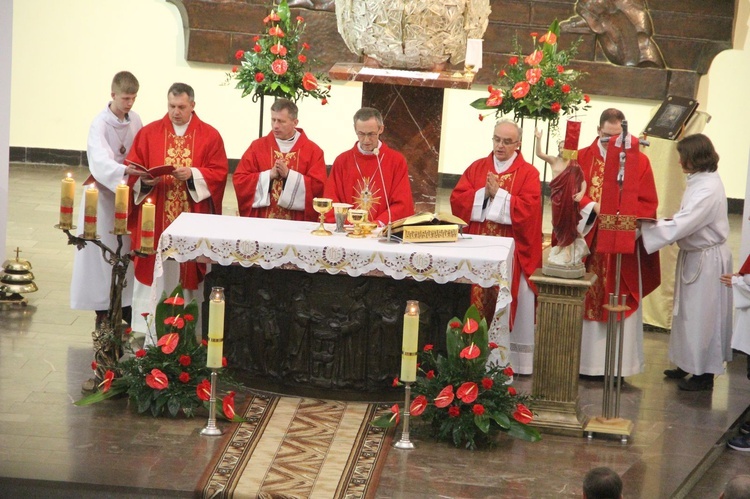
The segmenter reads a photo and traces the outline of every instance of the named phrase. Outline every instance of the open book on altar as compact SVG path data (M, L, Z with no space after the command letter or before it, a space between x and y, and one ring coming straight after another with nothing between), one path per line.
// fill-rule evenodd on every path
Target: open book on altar
M454 242L457 240L459 231L468 224L460 218L445 212L435 213L423 212L399 220L391 224L391 236L406 242Z
M164 165L148 168L135 162L126 160L125 163L143 172L144 174L153 178L159 177L170 174L175 170L174 166L170 165Z

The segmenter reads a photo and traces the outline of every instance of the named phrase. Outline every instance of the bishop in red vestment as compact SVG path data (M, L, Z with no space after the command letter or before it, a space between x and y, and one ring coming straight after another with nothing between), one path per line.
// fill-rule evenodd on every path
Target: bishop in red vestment
M360 209L369 209L369 220L384 225L388 223L414 214L414 207L406 160L403 155L384 144L379 138L384 129L382 117L378 110L371 108L362 108L354 115L354 125L358 140L353 148L339 155L334 162L325 186L324 196L336 202L349 203ZM327 214L327 222L334 222L334 215L332 211Z
M502 121L495 128L493 139L493 153L472 163L463 174L453 191L450 200L453 214L469 222L467 233L510 237L515 240L514 261L511 287L512 303L509 323L511 328L511 355L514 371L523 374L530 374L533 366L534 301L535 286L529 280L529 276L542 265L542 230L541 187L538 169L525 161L519 150L520 146L521 130L514 122ZM472 293L472 301L489 321L494 315L497 290L474 287Z
M314 221L319 218L312 206L312 199L322 196L327 173L322 149L309 139L302 129L297 128L297 105L286 99L277 99L271 107L272 131L266 136L253 141L242 157L232 177L241 216Z
M640 373L644 369L642 316L639 301L661 284L658 254L648 255L636 235L636 219L642 217L655 218L658 202L657 193L649 158L639 151L637 140L632 138L631 148L626 150L626 162L621 193L617 181L619 166L619 154L623 147L617 145L617 138L622 131L623 114L617 109L606 109L600 118L599 137L589 146L579 151L578 159L588 186L586 194L580 202L586 219L597 202L600 206L600 213L592 226L586 229L585 237L591 253L586 262L587 271L595 273L598 277L586 295L581 353L581 374L598 376L604 373L607 313L603 306L609 302L609 294L615 292L616 266L616 255L621 252L620 293L627 295L626 304L631 309L626 312L623 354L622 377ZM612 138L606 146L599 141L604 137ZM641 268L649 270L641 274Z

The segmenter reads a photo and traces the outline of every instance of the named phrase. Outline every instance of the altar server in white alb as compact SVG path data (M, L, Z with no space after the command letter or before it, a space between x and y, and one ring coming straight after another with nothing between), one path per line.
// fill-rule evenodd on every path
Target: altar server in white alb
M748 256L740 269L738 273L722 275L721 282L725 285L732 288L733 292L733 300L735 309L733 335L731 345L733 349L741 351L748 355L747 362L747 376L750 380L750 256ZM748 440L748 449L750 449L750 440Z
M99 192L97 210L97 232L104 244L113 249L117 248L117 236L110 234L114 227L115 197L114 191L120 183L127 179L128 175L137 173L133 167L126 167L123 163L137 133L142 127L141 118L132 110L139 88L139 82L132 73L123 70L114 76L111 86L111 100L91 123L87 141L87 154L92 181ZM107 321L110 303L111 267L104 258L99 247L88 243L84 248L76 252L71 284L71 309L96 310L96 325ZM133 284L133 268L131 264L126 277L126 284L122 293L123 318L127 323L131 322L131 307ZM78 228L83 228L85 196L81 195ZM130 251L130 236L124 235L123 240L122 255Z
M687 177L687 186L682 199L680 210L670 219L659 220L655 223L644 223L641 228L644 245L648 252L652 253L669 244L676 242L680 248L676 267L673 318L668 357L678 367L664 371L666 378L679 379L678 388L689 391L712 390L715 375L724 373L724 361L731 361L732 298L731 289L721 285L721 276L732 272L732 257L727 242L729 227L725 191L717 171L719 158L709 138L701 134L686 136L677 145L681 166ZM690 379L682 379L691 374Z

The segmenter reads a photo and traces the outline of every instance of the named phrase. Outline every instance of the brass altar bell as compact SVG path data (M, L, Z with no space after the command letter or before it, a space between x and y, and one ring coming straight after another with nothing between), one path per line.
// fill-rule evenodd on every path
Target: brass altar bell
M21 293L37 292L38 288L34 282L34 276L31 270L31 263L27 260L19 258L20 249L16 247L16 258L7 260L3 264L3 269L0 273L0 303L18 303L25 306L28 300L21 295Z

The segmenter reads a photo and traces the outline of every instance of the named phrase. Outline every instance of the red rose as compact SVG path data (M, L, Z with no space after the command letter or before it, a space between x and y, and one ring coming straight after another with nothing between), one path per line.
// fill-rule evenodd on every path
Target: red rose
M589 103L590 102L590 98L589 95L585 94L584 94L583 98L586 103Z
M489 391L492 387L494 383L493 379L484 377L481 382L484 389Z
M475 401L478 395L478 385L474 382L466 382L461 385L456 393L457 397L465 403L469 404Z
M255 80L257 83L261 83L265 78L264 74L261 72L257 72L255 75Z
M225 416L230 420L234 419L235 413L234 402L235 392L231 391L222 399L222 408Z
M555 84L555 80L551 77L547 77L545 80L545 85L549 87L553 87Z
M304 50L308 50L310 49L310 45L308 43L304 42L303 42L302 46Z
M483 121L484 117L485 116L480 113L478 117L479 119L479 121Z
M236 59L239 60L243 58L244 56L244 51L242 50L237 50L235 56Z
M484 406L480 404L475 404L472 408L472 412L476 415L480 416L484 414L485 410Z
M427 379L432 379L435 377L434 370L429 370L425 375Z
M530 87L529 83L525 81L522 81L515 84L515 85L511 91L511 95L516 99L520 99L524 97L529 93Z
M182 371L184 372L181 372L178 378L180 382L184 383L188 383L190 379L190 377L189 373Z
M189 322L192 322L194 320L194 316L191 314L184 314L184 319Z
M205 347L206 347L208 343L207 344L207 340L203 339L202 341L201 339L201 345Z
M146 384L150 387L156 390L162 390L167 388L169 384L167 376L163 372L158 369L154 368L146 377Z
M286 60L280 59L276 59L271 65L272 70L276 75L281 76L287 72L288 68L288 64Z
M179 333L170 333L164 335L158 340L157 345L162 347L161 349L163 353L168 355L174 352L179 342Z
M489 347L491 349L495 349L499 347L495 342L489 342L488 348Z
M513 376L514 374L512 367L508 366L503 370L503 374L504 374L509 377Z
M395 387L396 387L400 386L400 382L398 377L395 377L392 382L392 386Z
M456 406L451 406L448 410L448 412L449 416L454 418L460 416L460 409Z
M309 72L303 73L302 84L304 89L308 91L315 90L318 86L317 80L313 74ZM301 54L300 57L304 57Z
M517 64L519 60L517 56L513 56L509 58L509 64L511 65L515 65Z
M102 382L99 386L102 387L102 392L107 392L110 388L115 375L113 371L109 370L106 370L104 378Z
M551 111L555 113L557 113L561 110L561 106L559 102L553 102L550 107Z
M439 408L444 408L451 404L455 397L453 389L453 385L449 385L444 387L435 399L434 402L435 406Z
M514 419L523 424L527 424L532 421L533 417L532 413L525 405L521 404L517 404L516 410L513 414Z
M188 355L181 355L179 358L179 364L186 367L190 365L192 361L191 357Z
M449 325L450 328L452 329L456 329L461 328L462 324L458 321L452 321Z
M97 363L96 361L92 361L91 365L91 369L94 370L98 369L97 368Z
M297 56L299 62L304 64L305 63L307 62L307 57L303 54L299 54L298 57Z
M570 85L566 84L563 84L561 88L561 91L564 93L569 93L571 89Z
M479 348L474 343L464 348L460 353L460 358L464 358L470 360L477 358L481 352Z
M254 45L253 49L256 53L260 53L262 51L262 47L260 45L256 44L257 45Z
M164 300L164 304L179 306L185 305L184 304L184 299L178 295L175 295Z
M428 403L426 397L423 395L418 395L412 402L410 406L410 415L415 416L420 416L424 411Z
M323 98L321 101L321 105L326 105L328 102L327 98Z
M146 356L146 350L142 349L139 349L135 354L136 357L138 358L142 358Z
M148 317L151 314L148 312L145 312L141 313L141 314L144 319Z
M204 379L197 385L196 389L196 393L199 399L205 401L209 401L211 393L211 386L210 382L206 379Z
M257 43L260 39L260 36L257 36L253 37L252 41Z
M508 387L508 394L512 396L516 396L517 393L514 387Z
M424 352L427 352L433 350L434 346L435 345L430 344L426 344L423 349Z
M556 68L557 72L561 74L562 73L563 73L565 69L564 68L562 65L557 65Z

